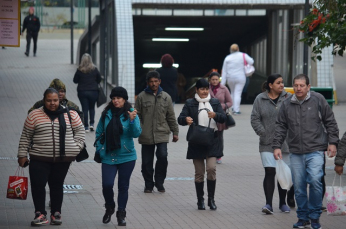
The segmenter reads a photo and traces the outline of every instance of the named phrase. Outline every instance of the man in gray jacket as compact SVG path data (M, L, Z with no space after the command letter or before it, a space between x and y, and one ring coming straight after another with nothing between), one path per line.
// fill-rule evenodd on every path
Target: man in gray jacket
M145 183L144 193L152 193L154 185L155 185L159 192L166 192L163 184L166 177L168 162L167 158L168 154L167 149L167 144L169 140L170 133L173 132L173 142L178 142L178 135L179 131L173 107L172 100L168 93L164 92L160 86L161 79L160 78L160 74L156 71L150 71L147 75L146 79L147 81L147 88L139 94L136 100L135 107L136 107L138 116L141 122L142 132L139 138L139 143L142 144L142 173ZM154 173L153 164L155 149L156 145L156 155L157 159L155 167L155 176ZM153 175L156 178L154 183Z
M322 200L322 184L321 179L323 175L324 153L327 149L329 157L335 156L337 147L339 140L339 130L333 112L324 97L320 94L310 90L309 78L303 74L298 74L293 81L293 87L295 94L283 102L278 115L276 123L275 134L272 146L274 150L274 156L276 160L282 158L281 146L286 138L289 147L292 176L296 200L298 208L297 209L298 222L292 228L303 228L311 224L311 228L316 229L321 228L319 220L321 214ZM309 195L307 195L307 184L309 184Z

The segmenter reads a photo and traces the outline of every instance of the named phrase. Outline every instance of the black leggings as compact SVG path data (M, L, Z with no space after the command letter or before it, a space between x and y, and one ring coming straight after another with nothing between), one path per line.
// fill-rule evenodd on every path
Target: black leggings
M276 169L273 167L265 167L265 177L263 182L263 186L266 199L266 204L269 204L271 207L272 205L272 201L275 188L275 181ZM278 181L277 185L278 185L279 198L280 200L279 207L286 204L286 196L287 190L282 189Z

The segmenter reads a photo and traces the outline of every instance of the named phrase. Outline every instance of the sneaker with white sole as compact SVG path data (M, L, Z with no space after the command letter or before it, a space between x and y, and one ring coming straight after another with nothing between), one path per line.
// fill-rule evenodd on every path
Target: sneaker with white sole
M31 221L31 225L34 226L48 224L49 221L47 220L46 215L42 214L40 214L42 213L38 211L35 213L35 217L33 221Z
M217 158L217 162L216 160L217 164L221 164L222 163L222 159L221 158Z
M311 219L311 229L321 229L322 228L320 222L319 224L319 219Z
M308 221L301 219L299 219L298 222L293 225L293 228L308 228L310 225L310 221L306 220Z
M53 225L61 225L62 223L61 216L60 212L55 212L54 215L51 215L51 220L50 224Z
M266 214L273 214L273 210L271 206L268 204L267 204L262 208L262 212Z
M92 125L90 125L89 129L90 127L90 131L94 131L94 126Z
M281 211L285 213L289 213L290 212L290 208L286 205L282 205L280 208Z

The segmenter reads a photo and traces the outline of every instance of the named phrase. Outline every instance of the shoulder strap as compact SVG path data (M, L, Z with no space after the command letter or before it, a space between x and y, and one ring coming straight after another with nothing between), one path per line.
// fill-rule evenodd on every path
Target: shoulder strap
M244 66L248 65L247 64L247 62L245 58L245 53L243 53Z
M72 125L72 119L70 114L70 110L69 110L68 106L66 106L67 114L70 122L71 128L73 135L74 137L74 131Z

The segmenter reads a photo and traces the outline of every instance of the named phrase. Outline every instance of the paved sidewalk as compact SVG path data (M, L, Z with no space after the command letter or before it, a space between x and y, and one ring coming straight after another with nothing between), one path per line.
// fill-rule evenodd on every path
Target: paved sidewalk
M127 228L242 228L266 228L271 229L292 228L292 224L297 221L295 209L290 214L280 213L278 206L279 202L276 190L274 197L274 215L262 215L261 208L265 203L262 185L264 174L258 150L258 138L254 133L250 125L251 105L241 106L242 115L234 117L238 125L225 132L225 156L221 165L217 165L217 180L216 197L217 211L198 211L193 179L194 173L192 161L186 159L187 143L185 139L187 127L180 127L179 142L169 144L169 158L168 177L165 183L166 193L160 193L156 191L152 194L143 194L144 183L140 170L141 161L140 152L140 146L135 140L138 156L138 160L131 181L127 211ZM0 228L29 228L34 215L34 210L30 190L27 201L5 199L8 176L13 175L17 168L16 157L19 139L27 111L36 101L41 99L43 92L54 78L59 77L67 86L67 98L80 105L76 91L76 85L71 82L77 66L70 65L69 40L38 40L37 57L24 57L24 39L21 48L8 48L4 50L0 49L0 165ZM90 156L90 160L79 163L73 163L65 181L65 185L81 185L82 189L65 189L64 201L62 210L63 224L58 228L118 228L115 215L109 225L102 224L102 218L104 213L101 183L101 174L100 165L92 161L94 148L92 146L94 139L94 133L90 131L87 135L87 146ZM344 228L346 222L346 217L332 217L322 213L321 222L324 229ZM341 105L333 107L340 129L340 136L346 129L346 105ZM334 175L332 161L327 161L327 185L331 185ZM182 105L175 105L176 117L181 112ZM98 121L102 108L97 109L96 119ZM28 168L24 173L28 176ZM45 226L50 228L55 226Z

